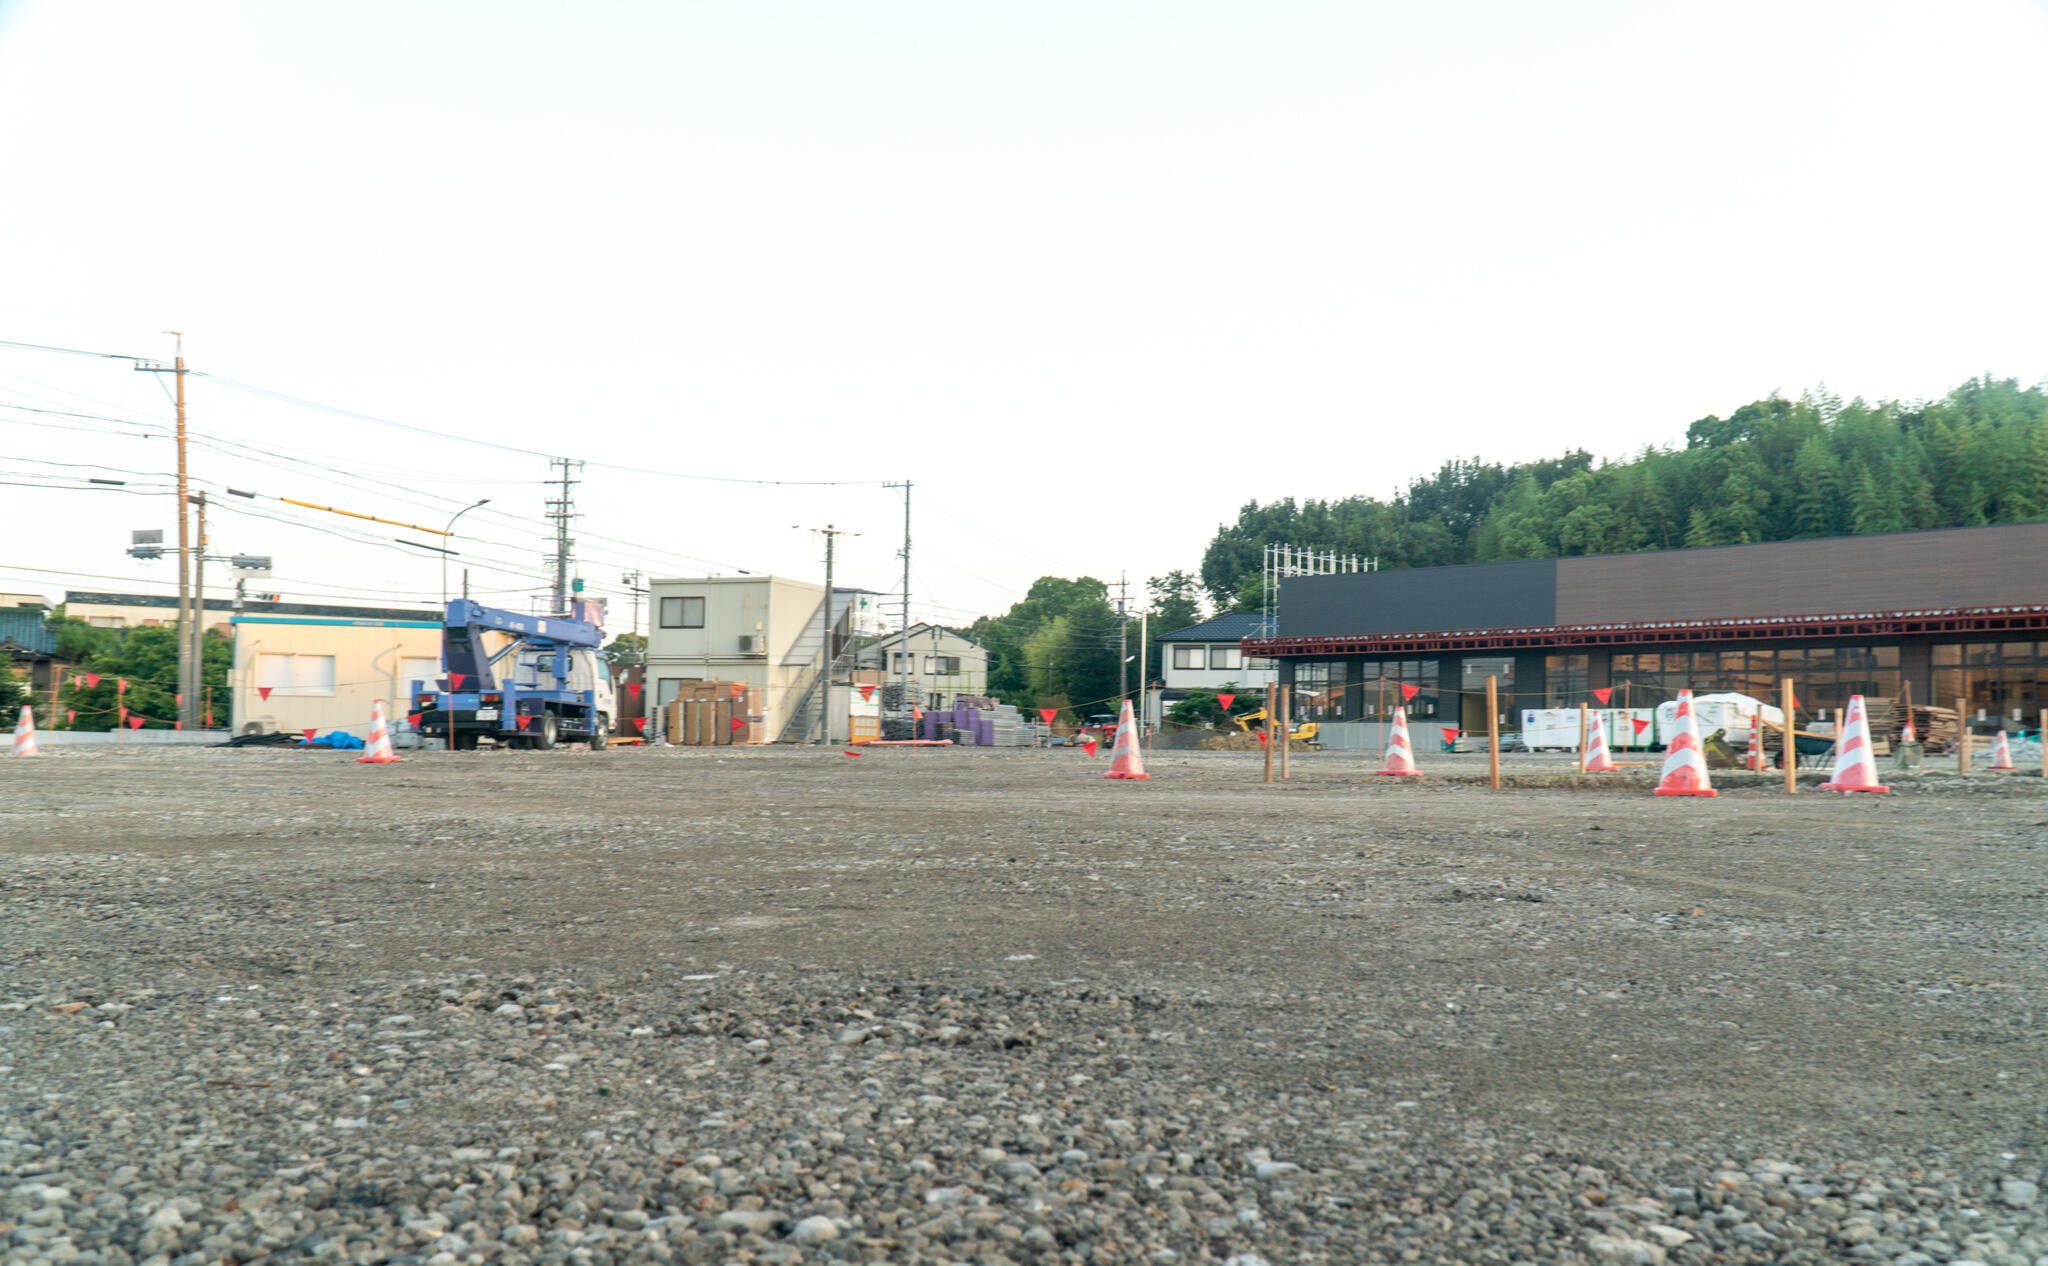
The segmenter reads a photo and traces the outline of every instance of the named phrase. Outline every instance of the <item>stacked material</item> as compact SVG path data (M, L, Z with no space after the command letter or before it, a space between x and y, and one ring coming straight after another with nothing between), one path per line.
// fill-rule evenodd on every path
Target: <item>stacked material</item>
M1960 720L1955 710L1947 708L1916 706L1911 709L1913 723L1918 739L1928 752L1944 752L1954 749L1960 730ZM1873 699L1867 702L1872 738L1896 745L1907 709L1895 700Z

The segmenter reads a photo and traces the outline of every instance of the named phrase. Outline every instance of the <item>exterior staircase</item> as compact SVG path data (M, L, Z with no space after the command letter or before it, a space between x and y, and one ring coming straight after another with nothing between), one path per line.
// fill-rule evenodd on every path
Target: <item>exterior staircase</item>
M853 653L850 612L858 595L857 591L834 591L832 598L835 655L827 662L824 609L822 600L781 662L785 666L803 666L806 670L796 685L797 698L774 741L781 742L809 742L819 727L827 702L827 691L831 682L850 669Z

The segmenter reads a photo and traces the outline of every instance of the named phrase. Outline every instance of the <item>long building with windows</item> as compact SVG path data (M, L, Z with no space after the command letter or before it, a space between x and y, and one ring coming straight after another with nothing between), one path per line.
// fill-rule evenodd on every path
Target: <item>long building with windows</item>
M1273 659L1304 717L1331 723L1383 720L1413 687L1409 717L1472 731L1486 728L1485 682L1495 677L1503 728L1513 730L1523 709L1576 706L1594 689L1613 687L1612 706L1654 706L1686 687L1698 692L1733 690L1768 699L1785 676L1797 681L1801 707L1829 717L1854 694L1894 700L1909 686L1914 703L1953 707L1960 698L1971 721L2035 724L2048 693L2048 521L2019 524L1721 547L1290 578L1281 585L1274 630L1242 640L1243 653Z

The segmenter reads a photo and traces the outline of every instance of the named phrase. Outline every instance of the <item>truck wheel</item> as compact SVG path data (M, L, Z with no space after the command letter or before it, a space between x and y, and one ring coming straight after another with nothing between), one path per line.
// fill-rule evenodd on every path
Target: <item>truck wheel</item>
M605 751L608 747L608 719L600 714L596 719L588 741L590 748L595 751Z
M533 747L539 750L552 750L556 745L558 730L557 716L549 714L540 717L539 733L530 737L529 741Z

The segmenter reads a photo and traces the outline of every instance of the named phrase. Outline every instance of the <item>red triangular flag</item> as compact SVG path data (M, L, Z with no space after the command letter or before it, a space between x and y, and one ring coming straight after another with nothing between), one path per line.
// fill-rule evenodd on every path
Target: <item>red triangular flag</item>
M117 678L117 687L119 691L123 692L127 689L128 684L124 678Z
M75 690L82 688L84 683L83 675L73 674L71 677L71 687Z
M96 688L99 684L101 680L101 675L96 673L86 673L85 679L89 687Z
M862 753L850 750L845 750L842 754L848 757L860 758L865 755Z
M119 708L120 721L125 724L129 716L129 709L124 706Z
M1268 735L1262 730L1256 732L1257 738L1263 747L1269 744Z
M637 701L640 697L644 688L642 683L638 682L631 682L627 684L627 689L631 698Z
M1791 697L1791 705L1795 710L1802 706L1798 700L1795 692Z
M745 728L746 722L741 718L735 717L730 720L731 729L735 732L741 731Z
M857 687L864 702L870 701L877 686L870 684L862 684Z
M174 721L173 726L174 730L182 731L182 720Z
M1411 684L1401 684L1399 688L1404 702L1412 701L1419 691L1419 686Z
M209 707L205 714L205 723L207 728L213 728L214 724L214 717Z
M1635 736L1639 739L1644 731L1651 723L1648 719L1632 719Z
M1216 697L1218 704L1226 714L1233 704L1238 695L1232 693L1218 693Z
M1612 688L1602 688L1591 691L1592 695L1600 704L1604 706L1608 704L1611 698Z
M304 740L309 743L313 740L316 734L316 727L309 727L302 730L302 735Z
M647 722L647 718L644 716L632 718L632 719L637 732L644 734Z
M66 710L66 716L67 724L72 724L75 720L75 710Z
M260 699L266 703L274 688L265 686L257 688Z
M145 718L138 716L132 716L128 718L127 723L132 730L139 730L145 722Z
M414 712L407 715L408 724L415 729L417 729L421 720L422 714L418 712Z
M516 716L515 720L517 729L523 731L527 729L531 720L531 716L523 714Z
M1440 727L1446 743L1455 743L1461 733L1461 729L1450 727Z
M183 696L181 692L174 695L176 706L182 709L183 701Z
M1083 739L1082 744L1088 756L1092 757L1096 754L1098 746L1097 740L1091 737Z
M744 696L746 688L743 683L730 683L730 689L732 698L736 700Z
M1058 712L1057 708L1040 708L1038 711L1044 724L1051 725Z
M451 690L460 691L464 682L468 679L468 674L453 672L448 673L451 684Z

